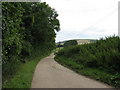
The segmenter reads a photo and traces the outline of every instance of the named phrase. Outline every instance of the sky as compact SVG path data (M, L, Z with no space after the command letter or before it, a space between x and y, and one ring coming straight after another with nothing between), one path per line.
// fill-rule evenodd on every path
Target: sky
M116 35L118 35L118 3L120 0L41 0L42 2L46 2L50 7L54 8L57 12L59 16L58 17L58 18L60 22L60 30L61 31L57 32L56 38L56 42L61 41L73 39L99 39L102 37Z

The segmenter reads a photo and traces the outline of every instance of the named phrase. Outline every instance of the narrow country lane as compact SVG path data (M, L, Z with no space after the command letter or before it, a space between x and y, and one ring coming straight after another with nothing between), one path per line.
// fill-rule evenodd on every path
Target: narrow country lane
M39 62L35 70L32 83L31 87L34 88L109 88L112 86L109 86L103 83L99 82L95 80L90 79L84 76L78 74L74 72L73 71L66 68L59 64L55 61L54 60L54 56L52 53L51 55L45 58Z

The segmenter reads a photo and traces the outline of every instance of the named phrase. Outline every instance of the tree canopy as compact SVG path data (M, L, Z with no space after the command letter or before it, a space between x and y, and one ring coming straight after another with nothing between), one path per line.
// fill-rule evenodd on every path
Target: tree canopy
M75 40L69 40L68 42L67 40L64 44L64 47L75 46L73 45L78 45L77 41Z
M3 50L3 74L7 74L10 71L11 74L15 67L16 67L15 64L24 60L25 57L30 56L31 53L34 48L40 46L40 47L44 46L49 50L53 50L55 47L55 39L56 35L55 31L59 31L60 29L60 24L58 18L57 20L58 15L56 11L47 4L45 3L47 2L9 2L2 2L2 32Z

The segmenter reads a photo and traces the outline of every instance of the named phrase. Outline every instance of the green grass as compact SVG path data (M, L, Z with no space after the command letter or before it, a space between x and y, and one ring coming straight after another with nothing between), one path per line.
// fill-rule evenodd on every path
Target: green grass
M49 52L48 54L48 51L44 52L38 51L38 49L36 49L33 53L31 57L26 58L27 60L26 59L27 62L23 64L20 65L16 73L13 77L14 78L12 78L9 80L4 82L3 87L4 88L31 88L31 84L33 76L37 63L43 58L49 55L51 53Z
M62 65L74 71L79 74L84 75L90 78L101 81L102 82L107 83L107 84L112 86L115 87L120 87L119 84L120 86L119 76L118 78L116 74L116 76L111 74L99 69L95 68L89 68L83 65L84 64L79 64L75 62L72 60L69 59L71 58L59 57L58 57L54 59L56 60L56 61Z

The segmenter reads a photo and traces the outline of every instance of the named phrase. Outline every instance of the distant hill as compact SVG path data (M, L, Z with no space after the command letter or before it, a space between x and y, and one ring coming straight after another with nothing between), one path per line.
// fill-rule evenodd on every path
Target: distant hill
M77 40L78 44L85 44L95 42L97 41L94 39L74 39Z
M71 39L73 40L77 40L78 44L81 45L79 44L84 44L96 42L97 39ZM70 41L68 40L60 42L62 45L67 41ZM58 44L59 44L59 42L55 43Z

